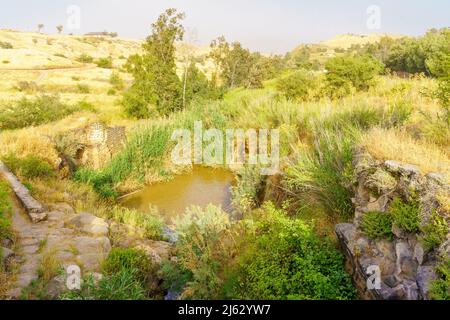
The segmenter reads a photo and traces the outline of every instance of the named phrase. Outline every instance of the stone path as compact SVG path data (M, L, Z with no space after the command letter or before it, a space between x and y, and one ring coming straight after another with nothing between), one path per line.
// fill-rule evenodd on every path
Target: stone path
M47 220L39 223L32 223L27 215L16 207L13 219L13 228L17 236L16 253L20 266L16 276L16 282L8 294L11 299L18 299L23 289L30 285L33 280L38 279L42 259L44 255L51 255L65 269L71 265L77 265L85 272L94 272L99 270L101 261L107 256L111 248L110 240L107 236L108 232L108 225L103 220L88 214L75 214L72 208L65 204L61 204L53 211L49 212Z

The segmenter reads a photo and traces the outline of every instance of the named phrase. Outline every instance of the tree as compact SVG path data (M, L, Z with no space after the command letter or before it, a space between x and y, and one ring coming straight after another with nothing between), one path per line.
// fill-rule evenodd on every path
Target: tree
M44 24L38 24L37 28L38 26L38 33L41 33L41 31L44 27Z
M373 83L374 78L383 70L382 64L378 61L368 56L359 57L347 56L342 57L336 57L329 60L326 64L326 68L327 72L326 77L327 84L331 94L335 96L339 96L347 94L354 88L359 91L368 89Z
M61 34L63 30L63 26L62 25L58 25L56 28L59 34Z
M184 17L184 13L178 13L176 9L167 9L152 26L152 34L147 37L146 41L143 45L143 55L134 55L130 57L126 65L127 69L134 77L134 81L129 92L124 95L124 105L128 111L130 111L130 107L135 107L139 109L139 112L127 112L131 115L136 115L140 118L149 117L151 105L156 106L156 110L161 114L166 115L182 108L182 87L181 82L177 75L176 71L175 52L176 54L175 42L183 40L184 33L184 29L180 22ZM144 105L136 105L136 103L142 104ZM144 113L143 110L149 110Z
M310 95L312 90L314 90L318 85L316 79L312 73L305 70L299 70L281 78L277 83L277 88L286 98L296 100L302 101L307 99Z

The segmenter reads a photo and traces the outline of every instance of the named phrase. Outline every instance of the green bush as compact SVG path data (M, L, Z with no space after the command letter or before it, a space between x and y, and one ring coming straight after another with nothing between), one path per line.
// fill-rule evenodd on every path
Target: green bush
M156 209L154 211L149 208L149 212L144 212L117 206L111 209L109 217L110 218L120 223L121 223L135 227L141 231L143 237L154 240L164 240L163 229L164 225L164 221L162 217L157 214Z
M11 43L7 42L0 41L0 48L3 49L13 49L13 47Z
M283 77L277 81L277 89L288 99L304 101L311 97L313 91L317 89L318 85L317 79L312 73L305 70L300 70L293 73Z
M77 87L79 93L85 94L89 94L90 92L90 87L86 84L78 84Z
M344 57L336 57L329 60L326 64L326 80L329 93L333 96L342 96L351 92L352 88L356 89L357 91L366 90L373 85L376 74L377 75L382 71L383 67L378 61L367 56L359 57L346 56Z
M113 66L112 57L107 57L105 58L101 58L96 60L95 62L96 64L99 68L112 69Z
M373 239L386 238L391 239L393 235L392 232L392 227L393 219L391 215L387 213L379 212L368 212L363 215L361 223L361 227L365 234L369 237Z
M399 227L403 230L411 233L415 233L419 231L420 227L420 207L418 203L412 200L409 204L403 202L400 198L395 198L392 203L389 211L393 218L393 223Z
M438 279L432 282L431 281L430 295L433 300L450 300L450 259L447 258L447 260L439 265L437 268Z
M119 73L113 71L110 77L110 84L114 87L112 88L119 91L124 89L125 85L124 81L121 77Z
M123 248L113 248L110 252L107 259L103 262L102 267L103 273L106 275L113 275L125 271L136 270L133 273L138 280L144 285L146 284L150 277L152 277L155 271L155 267L150 259L143 250Z
M55 172L52 166L46 161L38 157L33 155L29 155L23 158L18 158L14 155L10 154L2 158L4 162L15 174L27 179L51 177L55 176Z
M99 281L97 283L92 275L83 278L81 290L77 291L71 291L64 293L60 296L60 300L116 300L120 301L125 300L142 300L146 299L145 290L136 276L136 270L130 270L126 269L116 273L104 277Z
M86 54L82 54L75 60L81 63L93 63L94 59L93 57Z
M10 238L12 233L11 228L11 203L9 199L10 188L7 182L0 180L0 240L7 238Z
M422 238L422 242L426 250L432 250L440 246L445 240L449 231L448 223L445 218L440 216L438 213L434 212L430 218L429 222L421 229L423 234Z
M11 129L16 129L44 124L61 119L79 110L78 106L74 105L68 105L62 102L58 96L41 95L33 99L23 98L21 100L14 102L7 106L0 108L0 129L4 130Z
M270 203L265 205L256 218L255 228L248 238L244 238L245 248L236 274L230 277L230 282L225 287L232 288L227 298L257 300L336 300L355 299L356 293L349 276L344 269L344 257L331 243L320 238L313 233L313 228L302 221L288 218L285 212L277 209Z

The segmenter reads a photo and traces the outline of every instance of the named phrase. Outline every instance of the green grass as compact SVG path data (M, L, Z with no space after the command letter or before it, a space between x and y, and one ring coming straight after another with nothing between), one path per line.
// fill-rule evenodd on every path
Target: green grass
M393 218L393 223L399 227L403 230L412 233L417 233L420 229L420 216L419 218L420 211L420 207L418 203L412 200L410 203L405 203L399 198L395 198L392 203L389 211Z
M0 179L0 240L9 238L12 236L11 223L11 203L9 198L10 190L9 184L7 182Z
M56 175L54 170L52 166L46 161L38 157L33 155L29 155L23 158L17 158L14 154L10 154L2 158L5 164L17 175L27 179L53 177Z

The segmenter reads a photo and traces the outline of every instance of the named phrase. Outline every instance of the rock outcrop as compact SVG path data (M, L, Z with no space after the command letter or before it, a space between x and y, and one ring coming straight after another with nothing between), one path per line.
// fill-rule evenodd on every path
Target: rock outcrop
M438 214L448 220L449 214L441 208L438 198L438 194L450 194L450 188L445 182L443 176L436 174L423 175L417 167L392 161L381 162L374 159L368 154L361 152L355 158L354 166L355 170L355 196L353 200L355 208L355 216L353 224L340 224L336 226L336 232L346 257L346 269L351 274L361 297L365 299L393 299L412 300L429 299L429 283L436 278L435 268L441 257L449 257L449 239L437 249L427 250L423 246L420 233L408 233L394 224L392 228L392 239L371 239L364 233L361 225L365 214L372 212L387 213L394 198L408 199L416 195L420 204L420 225L425 225L431 218L432 214ZM375 282L379 272L379 283Z

